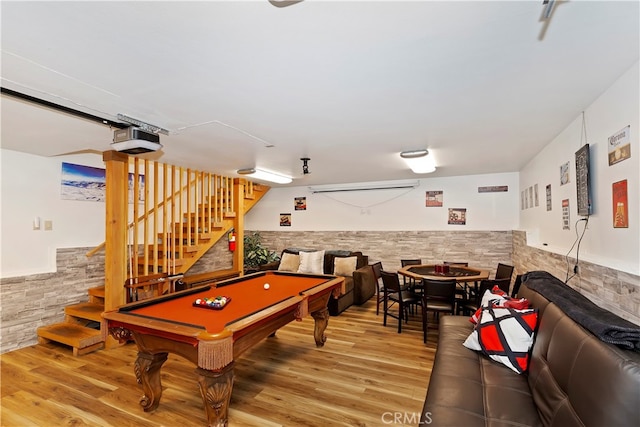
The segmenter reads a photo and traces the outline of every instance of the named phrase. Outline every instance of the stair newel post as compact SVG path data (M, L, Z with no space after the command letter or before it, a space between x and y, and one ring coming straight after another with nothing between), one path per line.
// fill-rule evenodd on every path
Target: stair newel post
M129 160L127 155L114 151L103 152L103 160L106 166L105 171L106 178L105 249L105 311L112 310L125 302L124 284L127 277L128 214L128 168ZM110 347L117 345L113 338L108 338L105 346Z
M234 217L234 227L236 234L236 249L233 255L233 268L238 271L243 272L244 270L244 215L245 210L244 203L244 187L246 180L242 178L235 178L233 181L233 200L235 203L235 212L240 213Z

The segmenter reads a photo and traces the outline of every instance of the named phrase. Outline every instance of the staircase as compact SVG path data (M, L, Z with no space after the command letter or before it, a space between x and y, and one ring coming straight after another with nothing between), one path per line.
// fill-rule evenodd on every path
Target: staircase
M238 230L238 239L242 239L243 217L269 190L268 186L257 185L245 180L237 180L204 173L164 166L164 181L161 185L158 178L153 179L153 173L160 169L156 164L152 170L146 160L144 166L147 187L159 185L166 189L176 187L175 183L167 183L166 176L186 172L187 178L180 177L178 191L163 190L163 197L157 198L158 189L138 188L138 179L134 178L133 194L145 193L144 214L138 215L138 204L134 203L132 220L128 221L133 240L126 239L128 247L139 248L134 254L127 274L129 279L161 273L174 274L186 273L199 259L232 229ZM54 341L72 347L74 356L82 355L105 347L106 331L100 330L103 326L102 314L105 310L106 292L113 292L103 286L88 289L88 301L65 307L65 318L63 322L38 328L37 333L39 343ZM242 271L242 265L234 265L231 270L223 270L224 273ZM235 202L233 193L242 195L242 203ZM130 187L123 196L128 205ZM124 282L118 291L125 295ZM93 254L104 246L100 246L86 256ZM148 199L154 199L149 208ZM145 236L139 241L139 235ZM116 283L112 280L105 283ZM136 157L136 173L138 169ZM241 212L237 213L239 205Z
M102 313L104 310L104 286L88 289L89 301L72 305L65 307L65 321L51 325L38 328L37 332L39 343L46 343L52 341L60 343L72 347L74 356L78 356L104 348L104 339L101 331Z

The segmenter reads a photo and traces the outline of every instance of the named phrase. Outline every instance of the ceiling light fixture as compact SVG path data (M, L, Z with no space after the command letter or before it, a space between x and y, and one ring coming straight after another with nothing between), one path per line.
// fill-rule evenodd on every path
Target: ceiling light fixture
M241 175L246 175L258 180L262 180L276 183L281 184L287 184L293 182L291 177L255 168L239 169L237 173Z
M425 149L419 149L421 150L404 151L399 154L406 162L413 172L417 174L423 174L435 172L436 168L435 162L432 155L429 155L429 151Z
M303 175L309 174L310 173L308 165L308 161L310 161L310 158L306 157L304 157L300 159L303 163Z

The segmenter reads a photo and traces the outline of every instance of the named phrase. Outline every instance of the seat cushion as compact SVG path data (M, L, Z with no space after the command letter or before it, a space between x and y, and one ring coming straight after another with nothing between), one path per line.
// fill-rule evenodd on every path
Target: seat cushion
M466 316L441 316L439 328L439 341L422 415L422 425L426 425L430 418L432 425L448 427L471 426L485 427L520 426L540 426L541 424L528 387L526 376L520 375L489 359L480 353L465 348L462 344L474 327Z

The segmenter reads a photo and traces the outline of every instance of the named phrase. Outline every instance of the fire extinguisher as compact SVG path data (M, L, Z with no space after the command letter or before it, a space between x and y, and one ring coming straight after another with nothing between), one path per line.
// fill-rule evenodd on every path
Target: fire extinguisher
M228 241L229 249L232 253L233 252L236 250L236 235L235 231L232 231L228 233Z

